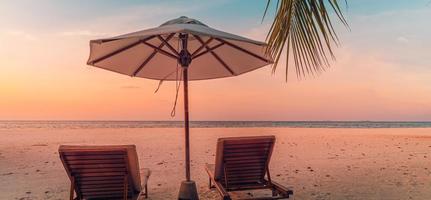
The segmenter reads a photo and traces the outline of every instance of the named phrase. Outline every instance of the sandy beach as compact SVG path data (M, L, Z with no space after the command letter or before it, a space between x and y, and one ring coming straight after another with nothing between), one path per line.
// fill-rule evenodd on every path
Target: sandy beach
M264 135L275 135L277 140L270 167L273 179L293 189L294 193L293 199L331 199L396 200L413 199L422 200L431 199L431 129L424 128L360 129L284 128L193 128L191 134L192 168L192 177L197 183L201 199L219 199L216 191L208 189L208 178L204 170L204 163L213 163L217 138L229 136ZM149 181L149 199L176 199L179 183L184 178L183 149L183 133L181 128L124 128L119 129L40 129L0 130L0 199L68 199L69 181L57 153L59 144L136 144L141 168L149 168L153 171ZM233 193L238 196L263 195L255 192Z

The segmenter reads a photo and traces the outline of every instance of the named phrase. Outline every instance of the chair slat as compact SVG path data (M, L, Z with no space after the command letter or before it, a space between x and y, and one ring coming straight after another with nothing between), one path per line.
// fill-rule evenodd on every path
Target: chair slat
M228 156L224 158L225 162L236 161L238 161L247 160L251 162L254 161L258 162L264 160L262 161L266 161L268 157L265 155L251 155L249 156L241 156L243 157L238 156L230 157Z
M99 172L101 173L97 172L91 172L89 173L85 173L73 174L77 177L93 177L110 176L118 176L125 175L125 173L123 172Z
M123 187L123 183L114 183L116 184L110 183L112 184L102 184L86 185L80 185L80 188L83 189L87 189L102 188L118 187Z
M103 180L99 181L87 181L80 183L81 186L88 185L95 185L110 184L121 184L119 183L123 184L124 182L123 180L119 181L121 180L106 180L102 181Z
M264 147L266 148L240 148L226 149L225 148L224 153L234 153L238 152L242 153L249 152L258 152L262 153L266 152L270 150L269 147Z
M267 158L267 156L265 155L267 152L268 151L264 151L260 152L234 152L236 153L225 152L224 155L225 159L230 158L240 157L238 158L246 157L250 157L248 156L252 157L254 156L258 157Z
M116 159L120 159L124 158L124 155L86 155L80 156L74 155L76 156L67 156L65 157L66 161L79 160L107 160Z
M103 163L99 164L71 164L68 166L72 169L92 169L109 168L126 168L126 165L123 163L118 163L113 164L109 163Z
M121 191L121 193L124 189L124 187L120 186L122 187L109 187L93 188L80 188L81 192L85 193L96 192L107 192L111 191L115 192L116 191Z
M109 196L115 194L123 194L123 189L119 190L107 191L95 191L87 192L83 192L83 196L87 196L88 198L88 196L99 195L105 195Z
M122 180L125 178L122 176L101 176L99 177L78 177L75 179L79 182L84 181L82 182L90 181L111 180Z
M125 151L109 151L103 150L84 151L80 150L78 151L71 151L61 152L63 155L68 156L76 156L93 155L126 155L127 152Z
M267 159L262 159L250 160L252 159L246 160L241 160L237 159L239 160L232 160L226 163L227 166L229 167L233 167L242 165L246 166L247 165L254 165L261 166L261 167L265 164L266 160Z
M234 172L238 171L238 172L250 170L264 170L265 168L260 165L248 165L246 164L242 165L236 164L234 165L229 165L227 169L229 171L234 171Z
M120 158L121 159L113 159L91 160L68 160L68 164L70 165L89 164L119 164L124 163L124 159Z

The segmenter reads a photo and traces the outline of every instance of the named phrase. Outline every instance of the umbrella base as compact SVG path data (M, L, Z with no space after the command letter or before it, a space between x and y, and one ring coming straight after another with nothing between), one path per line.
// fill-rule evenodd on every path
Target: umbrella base
M181 184L180 190L179 191L178 200L199 200L198 194L197 191L196 184L194 181L190 180L191 181L183 181Z

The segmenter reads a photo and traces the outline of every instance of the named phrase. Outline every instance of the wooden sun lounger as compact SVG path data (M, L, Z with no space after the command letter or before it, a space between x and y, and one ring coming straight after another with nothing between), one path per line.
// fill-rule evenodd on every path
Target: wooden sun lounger
M138 159L135 145L90 146L80 146L60 145L59 150L60 158L69 177L71 182L70 193L70 200L107 199L139 199L142 195L146 198L148 195L147 182L151 172L145 168L140 174Z
M218 139L215 164L207 164L205 168L209 176L209 184L210 188L216 187L223 200L231 200L229 193L231 191L249 190L264 189L268 189L272 190L272 197L260 198L251 198L254 199L285 199L294 193L287 188L271 180L270 172L268 167L276 137L272 136L257 136L255 137L244 137L222 138Z

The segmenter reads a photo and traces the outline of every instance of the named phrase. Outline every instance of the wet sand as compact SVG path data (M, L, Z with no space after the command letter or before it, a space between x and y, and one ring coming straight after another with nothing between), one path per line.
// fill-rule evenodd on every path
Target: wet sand
M229 136L264 135L275 135L277 140L270 166L272 178L294 190L293 199L328 199L345 200L349 199L378 200L431 199L431 129L422 128L402 129L350 129L290 128L196 128L191 130L192 177L197 183L201 199L219 199L217 191L208 189L208 178L203 168L205 163L213 163L217 138ZM183 151L184 142L182 128L127 128L125 129L40 129L0 130L0 199L15 199L19 200L32 199L67 199L70 183L59 158L57 151L60 144L136 144L141 168L149 168L153 171L149 181L149 199L176 199L179 185L184 176ZM241 192L232 194L241 197L265 195L259 192Z

